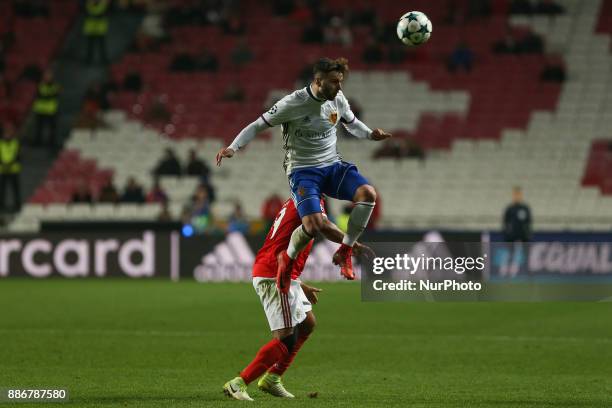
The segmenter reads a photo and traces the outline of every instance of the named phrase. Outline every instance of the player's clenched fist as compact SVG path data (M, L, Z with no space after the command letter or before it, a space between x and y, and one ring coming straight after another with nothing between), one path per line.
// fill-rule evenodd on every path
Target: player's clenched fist
M217 166L220 166L223 158L230 158L234 155L235 151L231 148L227 147L229 148L223 148L218 152L216 156L216 160Z
M370 135L371 140L380 141L392 137L392 134L388 133L383 130L379 128L375 129L374 129Z

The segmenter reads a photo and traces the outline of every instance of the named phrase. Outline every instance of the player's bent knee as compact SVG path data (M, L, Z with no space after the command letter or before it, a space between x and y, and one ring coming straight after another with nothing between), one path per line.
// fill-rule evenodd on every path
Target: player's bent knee
M307 233L313 237L317 236L323 228L324 221L322 215L318 213L316 214L312 214L305 217L303 221L304 228Z
M355 202L370 202L372 203L376 201L377 195L376 190L370 185L363 185L357 189L354 199Z

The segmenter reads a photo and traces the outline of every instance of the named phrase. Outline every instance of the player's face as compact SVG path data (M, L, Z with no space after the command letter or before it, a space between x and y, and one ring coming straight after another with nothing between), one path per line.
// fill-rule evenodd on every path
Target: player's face
M344 77L342 73L335 71L331 71L321 78L320 92L325 99L330 100L334 100L337 94L342 88L342 84Z

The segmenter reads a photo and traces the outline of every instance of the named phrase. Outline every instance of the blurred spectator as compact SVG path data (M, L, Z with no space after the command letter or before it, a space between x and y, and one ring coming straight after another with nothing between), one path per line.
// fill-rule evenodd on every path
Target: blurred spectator
M12 88L11 84L1 72L0 73L0 100L8 100L12 95Z
M411 138L407 138L403 140L402 151L402 157L411 158L416 158L421 160L425 160L425 153L422 147L415 141Z
M405 61L407 56L406 51L406 46L399 42L394 42L389 44L388 51L388 61L393 64L400 64Z
M308 85L309 85L313 78L313 68L314 62L312 63L307 63L301 70L297 80L298 84L297 87L304 87Z
M120 200L123 203L145 203L145 198L142 186L137 183L134 177L130 177L127 182L126 186Z
M284 203L282 199L279 195L275 193L270 196L266 199L262 205L261 212L262 219L264 220L265 226L265 230L268 230L272 225L275 220L276 216L281 209Z
M230 83L226 89L223 95L223 100L233 102L240 102L245 100L245 93L243 88L239 84L235 83Z
M214 187L211 183L209 179L203 177L201 180L200 186L206 189L208 197L208 201L212 204L215 201L216 197L216 192Z
M272 4L272 8L275 15L280 16L286 16L292 13L295 7L294 0L273 0Z
M208 179L210 171L210 169L206 162L199 158L197 156L195 149L190 149L189 156L187 164L185 168L185 174L191 176L196 176Z
M464 42L459 42L451 54L449 58L447 67L449 71L453 73L459 71L457 70L463 69L467 72L470 72L472 69L474 58L474 54L470 47Z
M48 141L48 146L54 149L56 142L57 120L59 96L61 88L59 84L55 82L52 71L47 70L44 75L43 80L38 86L36 98L33 105L33 110L36 115L36 133L34 145L42 145L43 133L47 130L49 134Z
M19 80L24 80L36 83L40 82L43 76L43 73L40 67L35 63L30 63L24 67L22 71L19 76Z
M242 208L241 204L237 202L234 206L234 209L228 220L227 233L235 232L239 232L245 235L249 230L249 223L244 214Z
M513 188L512 195L512 203L505 209L503 220L503 230L504 240L507 242L514 242L518 241L523 242L527 242L531 239L532 223L531 211L528 205L524 203L522 189L517 186Z
M21 208L20 177L21 169L20 142L14 126L11 122L6 122L0 128L1 137L0 142L0 211L4 212L6 209L6 200L8 196L6 190L8 184L12 190L13 202L12 210L17 213Z
M376 9L372 2L362 0L359 4L355 5L355 7L351 9L353 10L351 21L350 20L351 25L359 25L368 26L372 27L375 23L377 15Z
M294 22L299 24L304 25L312 19L312 11L308 5L306 0L298 0L298 1L290 15L290 19Z
M161 95L156 97L149 107L146 114L146 120L150 122L167 122L171 119L171 115L167 108L166 102L167 98L163 95Z
M519 53L519 47L511 32L507 30L507 32L503 39L500 40L493 44L492 51L497 54L515 54Z
M566 11L564 8L552 0L538 0L537 2L533 0L513 0L510 5L510 14L521 15L539 14L552 16L562 14Z
M105 102L108 104L108 101L103 94L101 90L101 85L97 84L88 89L85 98L82 110L76 124L77 127L90 129L93 134L103 123L100 116L101 108L101 104Z
M98 198L98 202L103 203L118 203L120 199L118 191L113 182L112 178L109 178L106 182L102 187L100 191L100 194Z
M362 57L364 62L368 64L375 64L383 62L383 51L382 47L378 42L371 38L370 38L367 43L364 49Z
M4 45L0 41L0 74L3 74L5 70L6 66L6 61Z
M510 4L510 14L521 15L528 15L532 14L534 10L532 4L531 0L513 0Z
M556 3L552 0L539 0L535 7L535 13L540 14L552 16L557 15L564 14L566 10L562 6Z
M84 21L83 30L84 35L87 41L86 60L86 64L92 64L95 58L96 48L102 64L106 64L108 60L106 45L106 37L108 33L108 13L110 10L110 0L87 0L85 4L86 17Z
M442 20L444 24L449 25L454 25L458 23L462 20L462 16L460 15L460 11L457 5L457 0L447 0L446 6L445 8L446 12L445 12L443 20Z
M350 30L344 22L340 17L335 16L331 20L328 26L324 27L324 39L325 43L330 44L334 44L341 45L345 47L350 47L352 43L352 35Z
M146 202L151 203L166 203L168 200L168 196L164 190L161 186L158 178L155 178L153 186L149 192L146 197Z
M224 19L221 25L224 33L230 35L241 35L245 34L246 30L246 26L244 22L237 13L232 13Z
M157 176L165 175L174 176L180 176L182 173L181 165L175 152L172 148L165 148L165 157L162 158L154 170L154 174Z
M196 69L201 71L216 72L218 69L218 60L216 56L205 48L197 58L196 65Z
M247 64L253 60L253 53L248 44L245 37L242 37L237 43L231 53L231 60L233 64L237 67L242 67Z
M540 76L540 80L544 82L550 82L563 83L566 79L566 74L564 66L560 63L548 59L546 65L541 72Z
M373 152L372 159L386 158L393 158L397 159L401 158L403 153L401 143L399 139L394 138L390 138L383 141L382 146L377 149Z
M313 21L308 25L304 29L301 40L303 43L310 44L322 44L324 41L324 30L322 25L318 23Z
M210 220L210 202L207 190L205 186L201 185L197 188L192 200L188 213L189 221L197 232L201 233L205 231L209 224Z
M524 38L519 41L518 45L518 49L520 53L529 54L542 54L544 51L544 45L543 41L540 36L534 33L530 32Z
M142 83L142 77L138 72L132 71L126 73L124 77L122 86L124 90L132 92L141 92L143 84Z
M41 17L49 17L49 10L48 6L47 1L43 0L13 0L13 10L15 14L20 17L28 18Z
M169 210L168 202L164 201L163 203L162 201L162 207L157 217L157 221L162 222L167 222L172 221L173 218Z
M85 181L80 181L76 189L73 193L71 200L71 203L82 203L93 204L93 198L90 189L88 185Z
M491 0L468 0L467 9L467 15L468 19L475 18L485 18L490 16L492 12Z
M184 51L175 54L171 62L170 67L170 71L181 72L191 72L196 70L196 58L188 52Z

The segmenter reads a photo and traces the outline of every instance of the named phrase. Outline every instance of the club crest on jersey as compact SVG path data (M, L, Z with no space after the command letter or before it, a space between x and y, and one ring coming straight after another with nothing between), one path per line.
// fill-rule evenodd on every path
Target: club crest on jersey
M298 192L297 192L299 196L303 196L305 195L305 191L304 187L300 186L298 189Z
M331 123L335 125L337 121L338 117L338 116L337 112L331 112L328 118Z

